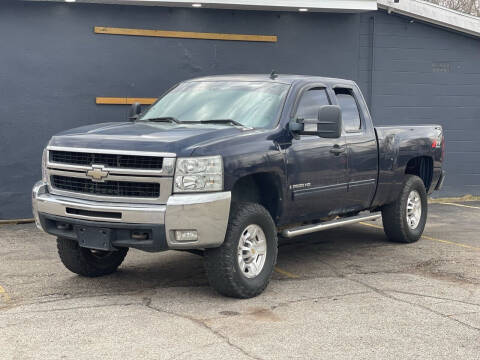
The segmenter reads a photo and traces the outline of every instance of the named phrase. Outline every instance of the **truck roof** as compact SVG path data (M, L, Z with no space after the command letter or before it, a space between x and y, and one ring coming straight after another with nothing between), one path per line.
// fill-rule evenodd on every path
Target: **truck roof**
M276 74L275 79L271 79L270 74L232 74L230 75L221 75L209 76L191 79L186 81L257 81L279 83L287 84L291 85L295 83L299 83L318 82L327 85L347 84L352 85L355 83L351 80L316 76L287 74Z

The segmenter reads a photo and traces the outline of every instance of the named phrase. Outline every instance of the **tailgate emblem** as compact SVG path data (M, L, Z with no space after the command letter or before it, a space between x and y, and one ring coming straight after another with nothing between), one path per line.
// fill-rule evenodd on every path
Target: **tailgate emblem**
M86 175L92 179L93 181L97 181L99 182L104 181L104 180L109 174L109 172L104 169L104 165L92 165L91 169L86 171Z

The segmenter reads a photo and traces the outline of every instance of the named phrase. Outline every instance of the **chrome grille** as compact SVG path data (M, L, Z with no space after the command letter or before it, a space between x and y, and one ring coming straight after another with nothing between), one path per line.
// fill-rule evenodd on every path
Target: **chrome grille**
M62 164L83 165L89 166L93 164L99 164L107 166L111 168L142 169L162 169L163 161L163 157L132 155L104 153L76 152L52 150L53 151L49 151L49 158L50 162L58 163Z
M112 181L96 182L86 178L71 177L56 175L52 175L50 180L53 187L61 190L89 194L109 196L131 197L148 198L158 198L160 195L160 184L151 182Z
M165 204L172 192L176 153L130 150L98 149L67 147L47 146L46 176L48 180L49 192L57 195L89 200L139 204Z

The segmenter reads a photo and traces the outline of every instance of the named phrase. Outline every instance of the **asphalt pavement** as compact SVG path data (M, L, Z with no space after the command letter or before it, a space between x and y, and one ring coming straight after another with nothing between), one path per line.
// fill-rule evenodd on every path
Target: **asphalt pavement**
M175 251L152 254L131 250L117 273L101 278L82 278L66 270L58 259L55 238L38 231L33 224L0 226L0 359L354 359L480 359L480 202L431 203L424 237L417 243L405 245L387 242L379 221L363 223L317 233L281 243L276 271L267 290L256 298L245 300L225 298L215 293L207 284L201 256Z

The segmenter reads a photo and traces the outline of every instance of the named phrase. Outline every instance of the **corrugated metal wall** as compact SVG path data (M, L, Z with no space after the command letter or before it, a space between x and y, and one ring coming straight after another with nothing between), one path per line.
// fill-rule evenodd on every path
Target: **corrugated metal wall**
M480 195L480 143L478 139L480 135L480 39L453 32L396 15L388 15L384 10L374 14L361 14L360 35L360 83L372 105L372 113L377 124L441 124L445 130L447 155L446 160L447 179L442 192L433 194L437 196L455 196L467 194Z
M127 107L119 105L95 105L95 96L130 97L156 97L177 81L193 77L225 73L269 73L273 68L280 72L340 77L357 80L373 106L373 113L378 124L439 122L447 129L448 169L450 173L443 194L454 195L480 192L480 163L476 158L480 149L474 138L480 127L480 75L477 67L480 62L480 41L425 24L409 23L408 19L380 12L370 14L284 13L83 4L0 2L0 41L2 48L0 59L0 152L0 219L30 217L30 188L40 176L41 151L50 136L61 130L92 123L125 120ZM101 35L92 33L95 26L249 34L278 35L278 43L262 43Z

